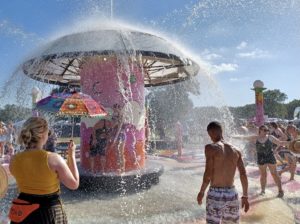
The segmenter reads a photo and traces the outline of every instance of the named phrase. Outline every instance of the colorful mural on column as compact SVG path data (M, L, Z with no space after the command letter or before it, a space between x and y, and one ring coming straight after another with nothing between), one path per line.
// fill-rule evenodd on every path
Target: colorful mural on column
M255 91L255 95L256 109L256 117L255 122L257 126L260 126L264 124L264 104L263 91L267 88L264 88L264 83L260 80L256 80L253 84L254 89L251 89Z
M114 172L120 173L131 170L144 167L145 162L144 143L145 138L144 129L145 121L144 98L144 79L142 70L137 62L128 61L127 63L121 63L116 55L112 57L95 57L88 60L84 65L81 71L81 85L82 91L88 94L105 107L110 114L106 119L86 118L82 118L81 129L81 142L82 146L81 155L81 166L85 169L90 170L95 173Z

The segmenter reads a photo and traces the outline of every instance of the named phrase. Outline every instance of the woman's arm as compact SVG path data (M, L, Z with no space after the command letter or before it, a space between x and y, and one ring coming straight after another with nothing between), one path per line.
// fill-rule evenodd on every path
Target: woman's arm
M257 136L255 135L243 136L245 135L236 135L232 136L232 138L242 140L255 141L257 138Z
M275 130L276 134L279 136L279 140L284 141L286 141L288 139L286 134L280 129L279 128Z
M53 153L49 154L48 160L49 166L53 171L57 172L59 179L67 188L74 190L78 188L79 186L79 173L77 167L76 161L75 154L76 145L71 141L68 148L68 155L67 164L65 161L61 156L55 153Z
M271 135L268 135L268 137L272 143L275 143L276 145L283 146L289 146L290 142L291 141L281 141L275 137Z

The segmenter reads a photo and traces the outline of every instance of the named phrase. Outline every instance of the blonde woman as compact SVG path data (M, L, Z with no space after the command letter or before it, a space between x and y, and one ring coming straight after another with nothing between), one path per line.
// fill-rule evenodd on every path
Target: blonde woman
M48 125L45 119L38 117L32 117L25 122L19 136L19 143L25 147L25 150L13 156L10 165L10 171L15 178L20 193L17 199L14 200L9 215L12 223L37 223L41 224L45 223L62 224L67 223L67 218L60 199L60 181L68 188L75 190L79 185L79 175L75 159L75 145L71 140L68 149L68 161L66 162L62 157L55 153L48 152L43 149L48 137ZM17 214L23 214L20 216Z

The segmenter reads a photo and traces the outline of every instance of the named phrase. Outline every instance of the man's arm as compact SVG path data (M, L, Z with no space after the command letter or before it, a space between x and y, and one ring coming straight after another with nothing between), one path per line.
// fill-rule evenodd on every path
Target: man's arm
M211 145L206 145L205 148L205 152L206 162L205 171L203 177L202 185L201 186L200 191L198 194L197 201L198 199L198 204L200 205L202 204L202 200L206 189L209 184L210 184L213 173L213 149Z
M245 167L243 162L241 153L238 150L239 158L237 163L237 167L239 171L240 175L240 180L242 185L243 195L244 196L248 197L248 181Z
M240 175L240 182L241 180L243 194L241 198L242 200L242 209L243 207L245 212L247 212L249 210L248 193L248 180L245 167L243 161L241 153L238 151L237 151L239 155L238 161L237 163L237 167L239 171Z

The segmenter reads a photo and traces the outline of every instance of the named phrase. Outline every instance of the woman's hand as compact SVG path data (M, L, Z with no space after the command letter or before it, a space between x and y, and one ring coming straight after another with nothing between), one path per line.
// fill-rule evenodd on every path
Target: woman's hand
M70 140L68 147L68 155L74 155L75 157L76 145L73 140Z

